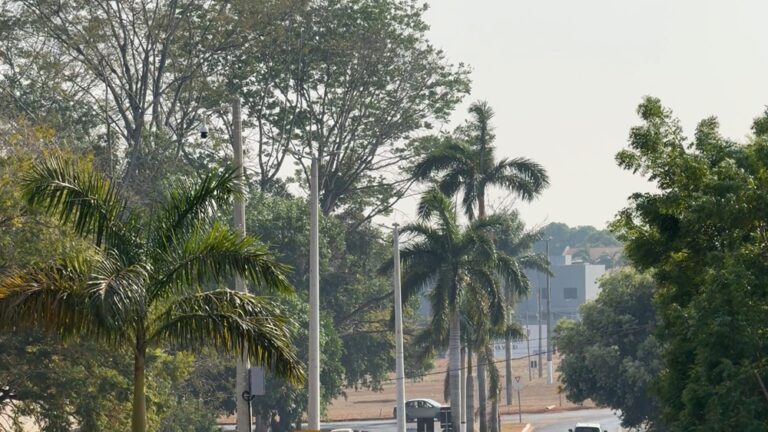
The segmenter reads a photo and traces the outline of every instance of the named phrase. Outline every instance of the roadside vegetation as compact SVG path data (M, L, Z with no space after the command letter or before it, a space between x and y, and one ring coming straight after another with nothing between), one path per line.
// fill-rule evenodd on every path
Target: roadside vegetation
M413 0L0 0L0 431L18 431L28 419L44 431L213 431L216 419L234 412L234 358L244 352L267 370L266 394L252 403L259 428L282 432L299 427L309 402L303 381L308 342L309 224L307 190L311 154L319 158L322 406L357 389L380 391L394 368L391 221L402 200L417 200L418 211L401 232L407 378L417 380L432 369L435 356L447 350L446 393L456 422L467 419L467 431L499 432L498 415L511 379L510 341L523 336L512 311L532 288L525 271L550 271L541 240L549 237L553 255L568 249L576 260L602 264L611 270L596 301L583 307L581 322L559 322L556 340L565 395L574 402L588 399L622 411L624 425L658 431L763 430L768 422L766 211L768 207L768 111L754 120L752 135L739 142L721 136L716 117L702 120L690 138L660 100L647 96L637 108L641 123L630 131L629 146L615 157L619 166L653 182L657 191L632 195L607 230L554 224L526 227L514 205L539 199L551 182L546 168L523 154L503 154L512 143L497 143L494 127L506 127L486 101L472 101L459 127L448 127L450 118L471 92L470 67L453 61L429 40L424 4ZM242 101L246 159L243 179L232 168L232 114L227 108L235 97ZM241 238L231 227L231 202L245 197L247 236ZM503 339L507 345L506 383L493 358L492 344ZM246 293L230 291L235 275L247 280Z

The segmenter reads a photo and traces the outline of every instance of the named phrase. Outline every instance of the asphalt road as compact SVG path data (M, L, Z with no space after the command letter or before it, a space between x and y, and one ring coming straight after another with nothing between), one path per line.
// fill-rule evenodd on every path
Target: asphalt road
M621 431L618 418L610 409L590 409L584 410L537 414L523 414L522 419L524 423L532 423L536 428L536 432L566 432L574 427L577 422L587 422L600 423L603 429L609 432L617 432ZM371 432L393 432L397 429L395 419L386 419L382 420L324 423L320 426L324 429L346 428ZM504 421L518 422L517 415L503 417ZM416 432L416 423L410 423L406 426L410 432ZM221 430L235 430L226 427ZM440 431L438 426L435 431Z
M535 427L536 432L566 432L574 427L577 422L581 422L600 423L602 429L611 432L617 432L622 431L619 418L609 409L591 409L587 410L570 411L554 413L532 414L523 414L522 419L524 423L532 423ZM517 416L505 416L503 421L518 421Z

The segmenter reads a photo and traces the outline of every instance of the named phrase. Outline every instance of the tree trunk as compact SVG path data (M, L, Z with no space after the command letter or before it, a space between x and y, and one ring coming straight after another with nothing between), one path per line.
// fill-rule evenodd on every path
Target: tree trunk
M487 396L486 389L487 391L486 376L486 357L484 351L480 350L477 356L477 365L478 397L479 432L488 432L487 425Z
M513 374L512 367L512 358L511 339L508 334L505 338L505 379L506 401L506 405L512 405L514 396L512 385ZM513 300L511 293L511 287L505 286L505 300L510 312L506 315L508 323L512 321Z
M460 355L461 344L460 333L460 320L459 311L457 310L452 313L450 324L449 337L449 383L451 391L450 398L450 405L454 430L457 431L461 421L461 387L462 387L460 370L461 366Z
M489 398L491 402L491 409L489 419L489 432L499 432L500 428L499 421L499 402L501 390L501 383L499 371L494 361L494 354L493 345L487 345L485 350L485 354L487 359L488 365L489 387Z
M145 388L145 348L139 345L136 350L134 364L133 396L132 413L132 432L146 432L146 411Z
M490 432L499 432L499 404L498 397L492 399L492 402L490 416Z
M474 378L472 372L472 354L471 347L467 345L467 365L466 388L466 432L474 432L474 424L475 420L474 417L475 408L474 399Z
M499 402L501 386L499 371L494 362L493 349L493 345L486 346L486 355L488 360L489 386L489 398L491 401L491 409L489 421L490 423L490 432L499 432L500 428L499 421Z

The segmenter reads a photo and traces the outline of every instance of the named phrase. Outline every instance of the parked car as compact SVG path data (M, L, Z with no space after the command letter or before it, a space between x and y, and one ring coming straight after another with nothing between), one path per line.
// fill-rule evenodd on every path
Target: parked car
M405 402L406 413L406 422L412 422L418 419L438 419L440 410L442 406L439 402L431 399L412 399ZM395 407L393 411L393 417L397 418L397 408Z
M575 429L569 429L569 432L607 432L600 427L602 426L598 423L577 423Z

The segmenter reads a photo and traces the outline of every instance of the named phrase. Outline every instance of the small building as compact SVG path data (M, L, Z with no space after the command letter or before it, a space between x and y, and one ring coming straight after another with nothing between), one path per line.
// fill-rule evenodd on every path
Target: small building
M605 265L587 263L573 260L568 248L562 255L550 256L551 270L553 276L549 276L549 281L552 298L551 310L553 327L561 318L579 319L579 307L583 304L596 298L599 290L598 280L606 272ZM528 298L519 300L516 309L516 320L523 325L538 324L538 313L539 295L541 295L541 315L543 324L547 323L547 274L535 271L525 271L531 283L531 290Z

